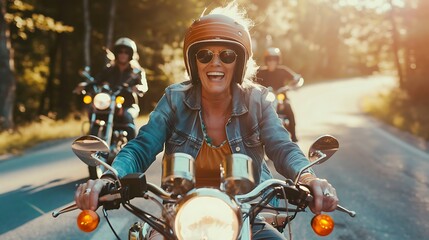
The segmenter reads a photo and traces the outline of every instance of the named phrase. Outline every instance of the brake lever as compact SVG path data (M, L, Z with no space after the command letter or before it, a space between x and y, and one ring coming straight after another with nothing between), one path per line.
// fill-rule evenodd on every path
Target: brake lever
M336 210L346 213L351 217L355 217L356 216L356 212L354 211L349 210L342 206L338 204L336 208ZM308 194L305 200L307 203L308 201L308 203L313 201L314 197L310 194ZM301 187L304 185L300 185ZM303 190L300 188L299 188L299 189Z
M356 216L356 212L354 211L349 210L344 207L340 205L337 205L337 206L336 210L346 213L351 217L355 217Z
M79 209L78 208L76 204L71 204L73 205L70 205L58 211L54 211L52 212L52 216L55 218L64 213L72 211Z

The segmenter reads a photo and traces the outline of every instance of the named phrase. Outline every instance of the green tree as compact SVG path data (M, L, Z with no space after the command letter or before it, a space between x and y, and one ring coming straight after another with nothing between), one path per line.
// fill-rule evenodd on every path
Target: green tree
M272 46L279 47L282 51L283 63L288 66L304 75L304 77L310 80L315 78L322 79L343 76L347 73L352 58L347 55L348 48L343 41L340 33L343 26L341 25L342 11L334 6L330 1L314 0L287 1L275 0L265 1L255 0L251 2L256 6L251 8L250 15L255 21L255 26L253 30L256 42L255 54L259 65L263 64L263 53L268 46Z

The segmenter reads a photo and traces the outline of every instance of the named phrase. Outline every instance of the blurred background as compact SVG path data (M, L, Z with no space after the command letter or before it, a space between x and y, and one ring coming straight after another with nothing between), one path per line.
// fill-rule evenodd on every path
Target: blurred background
M226 2L213 0L161 0L157 1L143 0L120 1L116 0L51 0L47 1L25 0L1 0L0 77L0 131L16 131L20 126L43 119L62 120L81 112L83 106L80 97L72 94L72 89L83 80L78 73L86 66L91 66L91 74L96 74L106 63L105 48L110 48L117 38L125 36L136 41L140 58L139 62L146 69L150 90L140 103L143 115L150 112L162 94L165 87L172 83L184 81L184 67L181 49L184 31L206 8L211 9ZM429 44L429 26L425 22L429 1L421 0L239 0L240 5L247 9L249 17L254 20L254 26L251 30L255 58L259 66L263 64L263 51L270 46L279 47L282 52L282 63L304 76L306 83L373 74L389 74L397 78L397 87L389 93L384 92L388 107L408 109L410 105L418 110L402 113L392 118L390 111L386 120L413 133L428 139L429 133L419 122L429 118L425 112L429 96Z

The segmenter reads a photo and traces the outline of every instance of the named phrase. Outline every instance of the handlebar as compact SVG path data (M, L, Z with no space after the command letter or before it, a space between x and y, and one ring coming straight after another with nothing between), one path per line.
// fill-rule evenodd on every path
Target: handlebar
M266 193L270 190L274 191L274 195L278 198L282 199L286 198L289 203L297 206L301 210L305 209L308 205L313 199L312 195L308 188L302 185L294 185L291 180L284 181L284 180L273 179L269 179L260 184L256 187L250 192L246 194L236 196L236 201L242 203L249 202L261 196Z
M235 198L240 202L249 202L255 199L263 194L268 188L281 187L286 187L291 188L291 186L289 185L284 181L277 179L268 179L257 186L251 191L249 193L241 195L237 195Z
M103 205L107 209L119 208L120 202L127 201L136 196L144 197L144 191L150 191L165 201L174 202L178 200L175 196L167 192L160 187L145 180L144 175L138 175L138 177L129 178L121 183L122 187L118 189L114 187L110 184L106 184L102 191L99 201L99 205ZM271 189L275 191L284 192L287 198L290 203L296 205L301 209L305 208L313 199L311 192L306 187L299 185L294 185L291 181L287 181L276 179L269 179L256 186L253 190L245 194L235 196L236 201L240 203L247 203L252 201L259 197ZM69 206L59 211L55 211L51 214L54 218L63 213L75 210L77 209L76 203ZM336 210L347 213L350 217L356 217L356 212L347 209L338 204ZM128 192L125 195L125 191L136 191L134 190L143 191L137 194ZM129 198L130 199L120 199L124 197Z
M236 199L241 202L249 202L255 199L260 196L270 188L282 187L285 189L286 195L290 196L288 199L291 203L296 205L300 204L304 204L304 207L313 200L312 194L307 189L303 189L295 186L296 185L291 185L284 181L276 179L269 179L260 184L247 194L239 195L236 196ZM346 213L351 217L356 217L356 212L347 209L341 205L337 205L336 210Z
M85 71L81 71L81 75L86 78L89 82L94 82L94 78L92 77L88 71L84 70Z
M280 88L275 91L270 87L268 88L272 89L270 90L276 94L287 92L287 91L296 89L300 87L304 84L304 79L299 75L295 77L297 78L296 79L288 84Z

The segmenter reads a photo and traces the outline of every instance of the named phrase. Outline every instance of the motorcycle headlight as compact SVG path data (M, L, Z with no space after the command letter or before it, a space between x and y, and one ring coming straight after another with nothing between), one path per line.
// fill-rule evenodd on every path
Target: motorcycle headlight
M109 107L111 103L111 98L109 94L105 93L99 93L94 97L94 101L93 102L95 107L100 110L104 110L108 108L110 108Z
M197 190L189 196L185 198L179 206L174 223L174 228L178 239L184 239L188 240L199 239L237 239L240 232L241 220L241 215L237 205L228 195L215 189L202 188Z
M284 101L286 97L285 94L281 93L279 94L277 94L277 100L280 101Z

